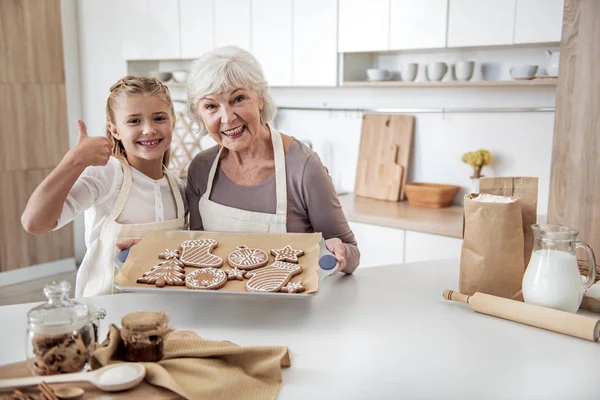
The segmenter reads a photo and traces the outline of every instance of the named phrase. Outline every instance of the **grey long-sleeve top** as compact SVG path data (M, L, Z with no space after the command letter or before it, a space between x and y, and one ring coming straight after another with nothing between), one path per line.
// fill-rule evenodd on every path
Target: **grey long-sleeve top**
M351 273L358 267L360 255L354 235L347 221L334 188L332 180L317 154L295 138L290 145L285 157L287 190L287 231L304 233L321 232L325 239L336 237L342 241L346 248L347 265L344 272ZM210 200L222 205L249 211L274 214L276 209L275 175L255 186L242 186L234 183L225 175L219 166L215 175ZM199 153L191 162L188 172L187 197L190 210L189 218L191 230L203 230L203 225L198 206L199 199L206 191L209 171L218 153L218 145Z

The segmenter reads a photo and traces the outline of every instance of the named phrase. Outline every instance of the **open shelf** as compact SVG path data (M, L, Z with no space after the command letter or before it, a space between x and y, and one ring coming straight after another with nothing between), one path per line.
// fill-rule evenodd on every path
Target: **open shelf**
M342 84L343 87L413 87L417 88L436 87L504 87L527 86L557 86L557 78L535 78L530 80L493 81L434 81L411 82L399 81L349 81Z

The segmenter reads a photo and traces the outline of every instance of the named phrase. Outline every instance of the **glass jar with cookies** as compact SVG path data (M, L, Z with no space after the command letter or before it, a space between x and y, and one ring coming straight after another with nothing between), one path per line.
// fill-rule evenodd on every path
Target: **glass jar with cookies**
M26 339L27 362L30 372L35 375L51 375L65 373L81 372L87 370L95 343L94 328L90 315L89 308L84 304L69 299L70 286L68 282L47 284L43 290L48 302L34 308L28 312L28 325Z

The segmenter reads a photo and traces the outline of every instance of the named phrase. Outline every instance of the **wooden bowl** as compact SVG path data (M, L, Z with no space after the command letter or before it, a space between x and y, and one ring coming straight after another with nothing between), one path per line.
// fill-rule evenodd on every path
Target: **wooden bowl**
M460 188L459 186L443 184L413 182L404 184L404 191L408 200L409 205L436 208L448 207L452 205L454 199Z

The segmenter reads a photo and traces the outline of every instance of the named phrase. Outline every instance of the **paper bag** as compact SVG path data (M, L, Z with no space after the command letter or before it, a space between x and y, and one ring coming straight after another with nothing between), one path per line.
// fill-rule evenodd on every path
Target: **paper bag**
M471 295L476 292L480 292L512 299L519 300L522 280L524 273L524 261L523 256L524 240L520 200L514 197L503 197L498 200L511 201L507 203L493 202L483 202L474 200L479 194L465 195L464 204L464 235L461 254L459 286L460 293Z
M538 184L538 178L532 177L494 177L488 178L484 177L480 179L480 193L512 197L519 197L521 206L524 235L524 265L526 269L533 251L534 238L533 231L530 225L537 224L537 218Z

